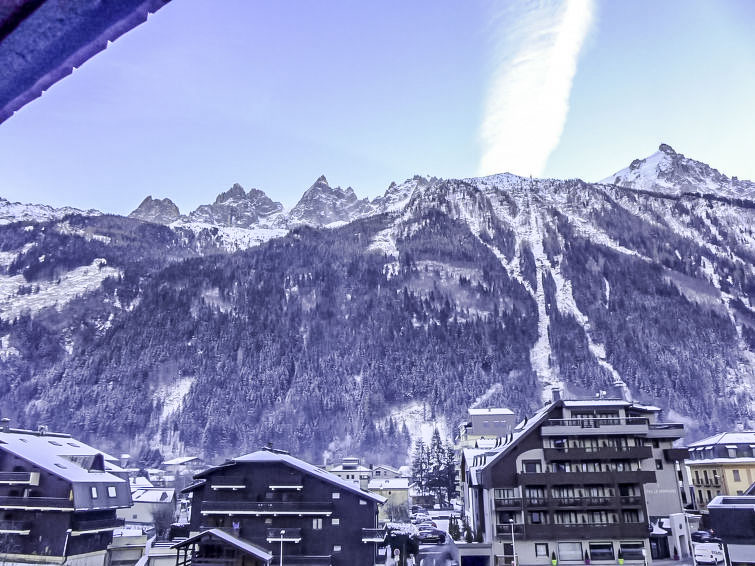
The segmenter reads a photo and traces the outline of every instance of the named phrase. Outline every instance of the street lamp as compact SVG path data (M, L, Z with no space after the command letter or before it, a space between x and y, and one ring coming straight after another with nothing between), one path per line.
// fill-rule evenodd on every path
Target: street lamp
M513 517L509 521L511 528L512 551L513 555L513 559L512 566L516 566L517 562L517 555L515 546L514 527L515 526Z
M280 533L280 551L279 566L283 566L283 538L285 534L285 530L281 530Z

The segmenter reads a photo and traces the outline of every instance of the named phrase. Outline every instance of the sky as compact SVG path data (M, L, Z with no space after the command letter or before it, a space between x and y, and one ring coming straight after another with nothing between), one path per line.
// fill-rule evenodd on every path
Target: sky
M8 200L73 206L127 215L147 195L170 198L186 213L237 183L260 189L290 208L321 173L334 185L352 186L360 196L376 197L394 182L422 173L442 177L467 177L506 171L526 175L596 181L655 151L662 142L727 174L755 180L755 3L748 0L696 1L545 0L521 2L427 0L362 3L329 0L285 2L174 0L0 125L0 196Z

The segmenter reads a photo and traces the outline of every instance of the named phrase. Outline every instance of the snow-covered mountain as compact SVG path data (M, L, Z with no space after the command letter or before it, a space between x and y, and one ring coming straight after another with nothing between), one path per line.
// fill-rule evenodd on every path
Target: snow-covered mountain
M690 159L677 152L668 144L661 144L658 151L647 158L634 160L628 167L604 179L601 183L614 184L621 186L676 195L687 193L703 193L734 198L755 199L755 182L739 179L735 177L730 178L704 163Z
M48 205L40 204L24 204L16 202L12 202L0 197L0 225L15 222L22 221L43 222L62 218L68 215L75 214L93 216L102 214L100 211L92 209L85 211L71 207L54 208Z
M304 195L297 222L265 197L235 188L216 200L220 208L194 222L188 215L165 225L122 217L71 217L42 224L32 221L0 227L0 372L9 382L0 384L0 411L24 423L44 422L114 439L127 438L167 450L186 445L216 456L238 452L269 440L319 459L321 449L369 453L378 444L393 453L391 435L417 407L452 424L478 398L525 413L539 406L542 394L555 384L574 395L606 390L662 406L670 420L686 422L692 438L720 429L752 425L755 395L755 201L746 197L750 182L724 178L713 168L661 147L661 151L601 183L499 175L464 179L413 178L392 186L372 202L318 180ZM237 205L248 212L242 228L233 211ZM104 401L82 413L93 393Z
M179 209L169 198L159 199L153 199L151 195L145 198L140 204L139 207L130 213L129 217L160 224L169 224L177 220L181 217Z
M218 195L214 203L210 205L202 205L188 215L188 221L228 227L250 228L255 227L271 227L280 217L283 212L283 207L280 203L272 201L263 191L253 188L247 192L240 184L234 184L229 190Z

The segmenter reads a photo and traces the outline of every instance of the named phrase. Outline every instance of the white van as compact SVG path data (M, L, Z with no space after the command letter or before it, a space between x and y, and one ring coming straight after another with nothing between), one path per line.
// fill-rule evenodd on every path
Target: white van
M717 543L693 543L694 549L694 560L695 564L725 564L725 556L721 544Z

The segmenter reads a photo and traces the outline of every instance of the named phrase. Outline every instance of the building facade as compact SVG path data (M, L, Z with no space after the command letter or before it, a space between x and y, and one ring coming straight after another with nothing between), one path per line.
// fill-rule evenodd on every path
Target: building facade
M671 557L674 547L682 557L688 554L689 541L683 516L677 469L686 452L674 449L671 444L683 435L683 425L657 422L659 409L613 399L563 400L557 398L530 418L521 422L491 450L465 450L461 470L467 519L481 540L491 543L491 565L510 563L515 549L519 563L549 565L553 556L561 563L578 562L615 563L620 554L628 562L649 562L654 558Z
M307 564L315 566L343 566L375 564L375 542L365 542L365 530L377 528L378 506L386 500L381 496L361 490L358 485L349 480L345 480L280 451L262 450L235 459L195 475L197 482L184 490L194 494L190 521L192 536L213 529L226 531L237 539L264 549L274 556L273 563L278 563L282 553L285 564Z
M360 488L364 490L368 488L368 485L372 477L373 470L369 467L362 465L360 459L355 457L347 457L342 460L342 463L334 466L328 467L327 471L346 481L349 481L358 484Z
M689 458L685 463L688 468L696 506L701 512L707 513L707 504L719 495L737 496L743 494L755 481L755 431L721 433L693 443L689 445Z
M9 428L5 423L0 431L0 561L20 563L51 564L63 561L69 564L84 563L88 566L103 564L114 530L124 523L116 517L116 511L131 505L128 480L122 470L113 464L114 459L65 434L49 433L43 428L36 432Z

